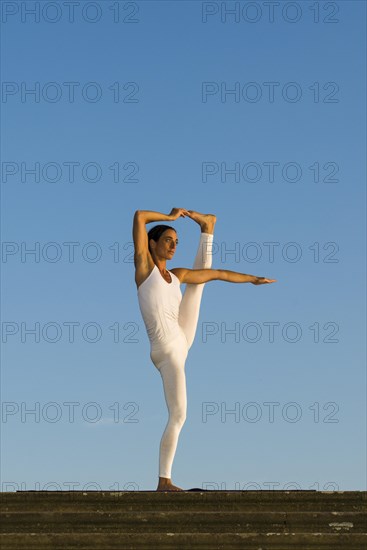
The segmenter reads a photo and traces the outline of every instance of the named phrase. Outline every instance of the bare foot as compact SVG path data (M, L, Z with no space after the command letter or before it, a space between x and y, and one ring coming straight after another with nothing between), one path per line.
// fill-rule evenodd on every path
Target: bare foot
M163 492L170 491L182 491L184 490L172 484L171 480L167 478L159 478L159 482L158 486L156 490L159 491L165 491Z
M216 221L216 216L212 214L203 214L192 210L188 210L189 214L189 217L199 224L203 232L209 233L213 233L214 229L214 226L217 220Z

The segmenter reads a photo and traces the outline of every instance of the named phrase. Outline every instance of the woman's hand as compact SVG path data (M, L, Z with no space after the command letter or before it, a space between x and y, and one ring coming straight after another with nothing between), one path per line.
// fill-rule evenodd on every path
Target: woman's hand
M186 215L189 215L189 211L183 208L172 208L171 212L169 215L170 220L173 221L177 219L182 216L182 217L186 217Z
M277 281L274 279L270 279L262 277L255 277L255 280L250 282L252 282L252 284L257 285L268 283L272 283Z

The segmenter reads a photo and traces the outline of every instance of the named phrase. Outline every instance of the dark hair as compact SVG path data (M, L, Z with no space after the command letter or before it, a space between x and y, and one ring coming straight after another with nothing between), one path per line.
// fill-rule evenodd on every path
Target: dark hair
M177 233L175 229L173 227L166 225L160 224L151 228L148 233L148 247L150 252L151 252L150 245L150 239L152 239L157 242L161 236L166 230L171 229L175 231Z

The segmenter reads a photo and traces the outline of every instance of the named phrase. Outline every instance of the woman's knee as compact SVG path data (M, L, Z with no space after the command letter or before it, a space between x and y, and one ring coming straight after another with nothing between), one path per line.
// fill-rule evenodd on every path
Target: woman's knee
M187 415L186 413L186 409L176 409L176 410L170 413L169 421L174 424L180 427L182 427L186 420Z

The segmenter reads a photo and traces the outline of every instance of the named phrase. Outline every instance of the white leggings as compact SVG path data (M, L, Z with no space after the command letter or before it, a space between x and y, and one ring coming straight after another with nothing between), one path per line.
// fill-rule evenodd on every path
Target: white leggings
M171 478L172 465L177 446L179 434L186 419L187 404L186 389L185 363L188 352L194 340L199 316L201 299L205 283L198 284L186 284L186 288L180 305L178 321L182 332L161 349L153 351L150 354L152 361L161 374L166 402L169 414L169 418L160 442L159 467L159 477ZM213 235L208 233L201 233L199 246L194 263L193 269L209 269L212 265L212 251Z

